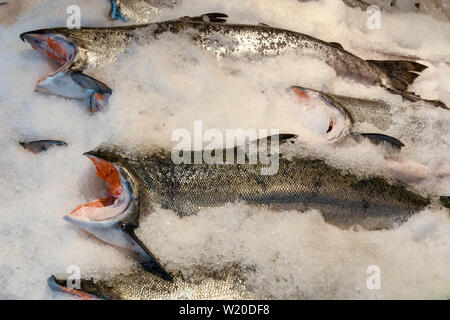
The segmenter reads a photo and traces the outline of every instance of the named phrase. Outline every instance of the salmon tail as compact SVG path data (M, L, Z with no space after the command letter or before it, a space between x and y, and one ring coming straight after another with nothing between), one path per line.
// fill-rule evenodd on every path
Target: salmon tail
M389 79L389 84L383 84L390 92L401 95L405 99L415 102L420 100L425 101L437 107L440 107L445 109L449 109L444 103L438 100L428 100L424 99L412 92L408 91L408 86L412 84L422 71L423 71L429 67L413 61L399 60L366 60L375 65L386 74Z
M403 92L407 91L408 86L412 84L419 74L428 67L424 65L416 62L411 61L397 60L366 60L369 62L376 65L379 68L388 76L394 89Z
M436 107L439 107L448 110L450 110L450 108L444 103L438 100L432 100L424 99L412 92L406 91L402 91L395 89L391 88L387 88L388 91L392 93L401 95L403 98L413 102L420 101L424 101Z

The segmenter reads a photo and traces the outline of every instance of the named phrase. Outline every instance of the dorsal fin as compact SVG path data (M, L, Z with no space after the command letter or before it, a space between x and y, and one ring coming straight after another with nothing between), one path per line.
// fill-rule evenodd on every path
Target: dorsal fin
M271 26L265 23L259 23L259 25L267 27L271 27Z
M297 135L293 134L285 134L281 133L279 134L273 135L262 138L252 141L249 142L252 143L258 143L262 141L267 140L267 142L270 142L272 139L277 138L280 144L284 143L292 139L294 139L298 137Z
M279 133L281 134L277 134L261 138L254 140L252 140L246 143L247 147L249 144L255 144L259 147L263 141L264 142L265 142L267 146L271 145L273 139L278 139L278 145L281 145L290 141L293 143L292 139L295 139L299 136L295 134L287 134ZM239 145L232 148L236 154L238 149L245 148L247 148L243 145Z
M225 23L227 22L228 15L223 13L207 13L201 15L192 17L186 16L181 18L181 19L190 21L205 22Z
M343 47L340 43L336 42L329 42L330 44L334 46L343 50L345 49Z

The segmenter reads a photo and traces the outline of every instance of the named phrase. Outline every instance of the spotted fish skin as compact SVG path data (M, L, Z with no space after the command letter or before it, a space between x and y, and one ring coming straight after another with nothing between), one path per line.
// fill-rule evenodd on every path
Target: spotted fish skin
M141 202L140 210L142 215L148 215L156 205L170 209L183 216L197 213L207 208L222 206L226 204L241 201L251 205L274 211L319 209L327 222L342 228L360 225L369 230L390 228L405 221L413 214L427 207L430 203L429 199L410 190L399 183L388 181L380 177L361 178L351 173L346 173L327 164L322 160L301 157L287 158L279 156L279 170L274 175L261 175L261 169L268 166L263 164L236 163L226 164L174 164L170 152L161 150L130 157L121 155L118 149L102 147L90 153L126 168L138 186ZM223 150L216 150L217 155ZM196 152L192 152L193 159Z
M183 1L179 0L110 0L111 6L111 10L110 15L113 20L131 21L136 22L142 23L147 22L152 17L156 16L162 9L173 8L178 5Z
M173 20L140 25L99 28L88 28L74 29L60 28L36 30L28 33L49 34L59 34L69 39L77 47L78 55L73 64L72 69L79 71L89 67L101 67L108 63L114 62L120 54L124 53L128 45L133 42L148 45L160 39L164 34L169 33L191 41L195 45L220 57L238 57L250 59L259 59L263 57L277 56L290 51L294 52L300 57L311 57L323 61L335 69L338 75L369 85L380 85L394 90L405 91L405 81L411 83L414 79L409 71L422 71L425 67L415 63L399 64L394 60L392 64L384 65L378 62L366 61L347 51L335 43L330 43L298 32L276 28L266 25L249 25L224 23L224 14L213 13L195 17L184 17ZM393 81L386 68L390 68L396 71L395 76L402 78L401 85Z
M426 108L433 109L437 107L435 103L426 100L410 101L404 100L401 102L394 103L385 101L380 99L368 99L345 96L328 93L318 93L321 95L330 103L333 105L342 107L350 118L352 123L361 123L366 122L371 124L381 130L386 130L390 128L393 123L393 114L401 112L410 109L414 110L421 108ZM439 105L439 107L449 110L445 105Z
M93 279L80 279L80 290L71 290L66 288L67 280L53 276L49 278L48 282L50 287L55 290L73 294L85 299L90 299L94 298L116 300L182 300L186 299L207 300L256 299L255 294L250 291L245 284L244 280L236 270L225 270L211 274L203 274L191 279L183 279L180 277L175 277L172 282L166 281L152 274L141 269L137 269L125 274L119 274L109 278Z
M338 43L324 41L298 32L276 28L266 25L250 25L226 23L227 15L222 13L209 13L194 17L183 17L174 20L138 25L98 28L87 27L78 29L58 28L37 30L23 33L19 37L38 51L49 52L46 48L50 40L50 52L59 51L63 47L67 54L63 55L65 63L57 73L48 75L44 81L40 81L38 87L41 92L72 98L86 99L88 95L91 99L91 111L104 110L112 90L100 81L82 74L82 71L88 68L100 68L117 60L120 55L126 54L128 46L133 45L150 46L169 35L191 43L207 52L214 54L220 59L228 57L247 61L282 55L292 51L298 59L313 58L324 62L333 68L339 76L367 85L376 85L386 88L389 92L399 94L412 102L422 99L408 90L408 86L414 82L420 72L426 69L425 65L410 61L394 60L364 60L346 50ZM73 79L72 74L76 74L80 78L84 78L89 85L85 86ZM101 94L101 99L92 99L92 92ZM438 106L444 106L441 101L432 101ZM105 86L108 90L99 90ZM71 84L72 88L64 88Z

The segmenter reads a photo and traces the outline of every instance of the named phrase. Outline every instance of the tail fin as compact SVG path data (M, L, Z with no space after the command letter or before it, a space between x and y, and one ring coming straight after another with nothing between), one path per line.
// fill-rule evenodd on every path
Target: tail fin
M411 61L395 60L367 60L380 68L386 75L388 75L394 88L399 91L407 91L408 86L413 83L420 73L428 67L416 62Z
M424 100L438 107L449 109L445 104L437 100L426 100L411 92L407 91L409 85L411 85L419 75L419 73L428 68L427 66L413 61L399 60L366 60L379 68L390 78L391 86L386 88L392 93L401 95L405 99L412 101Z

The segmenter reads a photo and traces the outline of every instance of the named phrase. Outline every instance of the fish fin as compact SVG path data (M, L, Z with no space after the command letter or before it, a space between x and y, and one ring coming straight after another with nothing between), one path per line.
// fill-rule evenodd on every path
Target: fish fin
M353 133L353 136L359 137L363 137L368 139L373 143L377 145L383 142L387 143L391 146L396 149L400 149L405 146L401 141L393 137L387 135L376 133Z
M102 93L95 91L94 91L91 96L90 101L91 113L100 112L106 111L105 110L108 104L109 98L111 95L107 93Z
M68 144L63 141L55 140L37 140L39 141L23 142L19 142L20 145L27 150L30 151L35 154L46 151L50 148L54 147L55 146L68 146L66 145Z
M226 23L227 21L228 15L223 13L207 13L199 16L190 17L188 16L182 17L181 19L190 21L207 22Z
M112 89L110 88L102 82L96 79L77 71L70 71L70 77L79 85L83 88L87 89L91 89L96 92L112 94Z
M442 206L448 209L450 209L450 196L441 196L440 198L440 202Z
M92 90L90 101L91 112L93 113L101 111L104 111L108 103L110 97L112 93L112 89L107 86L102 82L84 74L82 72L78 72L70 71L70 77L81 87L85 89Z
M366 60L375 65L379 68L388 76L391 81L392 86L396 89L402 92L406 91L409 85L411 85L418 76L418 74L424 70L428 67L422 64L416 62L403 60Z
M141 264L144 269L149 272L155 275L160 277L165 280L171 282L173 281L173 277L164 269L156 258L152 253L146 246L137 236L134 231L136 227L135 225L126 223L122 223L121 226L122 230L128 234L132 240L136 242L149 257L150 258Z
M271 26L265 23L259 23L260 26L271 27Z
M249 142L252 143L259 143L263 141L265 141L270 142L272 139L277 138L279 142L279 144L282 144L287 142L292 139L294 139L298 137L296 134L286 134L280 133L282 134L278 134L269 136L251 141Z
M387 88L388 91L392 93L401 95L404 99L414 102L420 101L424 101L429 103L435 106L435 107L439 107L448 110L450 110L450 109L447 105L442 102L438 100L433 100L423 99L418 95L412 92L406 91L402 91L392 88Z
M344 50L344 48L340 43L336 42L329 42L330 44L340 49Z
M296 134L280 134L279 133L278 138L280 142L280 143L284 143L292 139L294 139L298 137ZM273 137L272 135L270 138L269 136L269 139Z
M367 61L375 64L382 68L383 70L392 71L406 71L421 72L428 68L427 66L413 61L401 60L367 60Z
M226 156L231 150L234 154L234 158L232 159L237 159L236 155L239 150L247 150L248 145L255 145L259 148L260 147L262 142L265 142L267 147L271 145L271 141L275 138L279 139L278 140L278 145L281 145L290 141L293 143L295 143L291 140L294 139L298 137L297 135L293 134L275 134L277 135L273 135L262 138L257 139L248 141L245 144L236 146L228 149L225 149L221 150L221 151L224 156L224 161L227 161ZM179 214L183 215L186 215L186 212L182 212Z

